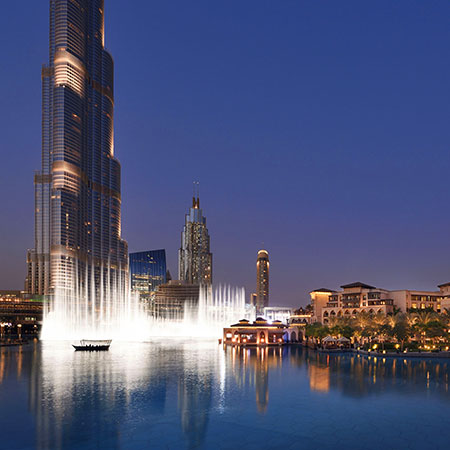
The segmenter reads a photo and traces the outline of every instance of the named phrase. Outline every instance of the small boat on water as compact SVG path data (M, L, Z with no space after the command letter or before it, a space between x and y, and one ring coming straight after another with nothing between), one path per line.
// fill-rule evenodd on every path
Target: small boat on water
M109 350L112 340L80 340L80 344L76 345L72 344L76 351L105 351Z

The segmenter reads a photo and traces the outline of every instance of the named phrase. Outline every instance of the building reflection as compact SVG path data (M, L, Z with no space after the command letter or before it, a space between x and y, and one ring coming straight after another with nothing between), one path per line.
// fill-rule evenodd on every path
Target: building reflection
M39 449L70 447L85 442L100 448L123 448L133 432L145 437L157 434L161 426L169 426L176 438L188 448L198 448L208 444L207 438L212 408L228 412L241 407L250 397L255 413L266 414L269 408L269 400L289 396L288 389L308 389L313 393L324 395L336 391L348 397L364 397L383 394L408 395L429 391L443 400L450 401L449 386L450 361L391 359L379 357L364 358L356 355L329 355L294 346L261 348L227 347L223 349L211 344L158 344L117 347L106 353L79 353L60 347L36 343L27 349L16 348L0 349L0 388L3 392L18 380L28 388L28 405L23 405L23 409L32 411L35 435L29 446Z
M311 390L326 392L330 390L336 390L349 397L363 397L375 394L380 394L394 392L398 395L416 393L429 390L431 387L450 399L448 386L450 365L448 360L420 360L404 358L363 357L358 355L332 355L304 350L307 363Z
M333 390L350 397L360 397L384 393L409 394L430 389L437 390L450 399L449 388L449 380L450 360L421 360L372 357L366 358L350 354L333 355L320 353L296 346L279 348L251 348L235 347L225 348L236 384L243 390L250 384L254 389L257 408L260 413L266 413L269 401L269 387L270 371L285 365L283 372L296 368L302 372L297 375L300 380L302 376L307 377L310 390L320 393L327 393Z
M231 347L227 346L224 350L231 359L231 366L233 375L238 385L242 388L248 383L255 389L255 399L257 407L259 413L264 414L266 413L269 401L269 369L272 369L281 367L283 356L283 351L285 354L285 348L281 347L252 347L246 348L237 346Z
M33 414L36 431L36 440L33 446L38 449L65 448L93 436L98 436L99 448L122 448L127 437L126 420L138 409L143 409L148 423L142 426L146 432L153 425L156 429L159 420L163 422L166 412L168 394L176 394L179 422L174 424L178 429L188 448L196 448L203 444L208 428L215 374L217 368L210 358L204 356L204 348L169 347L158 345L143 347L149 351L142 352L142 347L134 351L128 346L104 353L76 352L67 349L67 343L62 347L57 344L48 345L39 343L23 352L20 348L0 350L0 390L5 379L27 377L29 408ZM214 346L214 353L219 354L218 349Z
M328 392L330 388L330 378L329 367L323 367L311 365L308 369L309 377L309 385L311 390L315 391L324 392Z
M209 412L211 407L212 397L212 380L198 373L180 377L178 387L178 405L181 416L181 426L189 448L198 448L204 441L206 435L209 419Z

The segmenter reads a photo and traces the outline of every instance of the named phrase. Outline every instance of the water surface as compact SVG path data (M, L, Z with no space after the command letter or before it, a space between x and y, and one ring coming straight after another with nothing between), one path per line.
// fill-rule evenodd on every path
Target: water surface
M0 448L5 450L26 449L247 449L313 449L448 448L450 403L449 384L450 360L412 360L321 354L298 347L259 349L224 349L215 342L156 341L144 344L113 344L109 352L74 352L66 343L36 344L21 348L0 348Z

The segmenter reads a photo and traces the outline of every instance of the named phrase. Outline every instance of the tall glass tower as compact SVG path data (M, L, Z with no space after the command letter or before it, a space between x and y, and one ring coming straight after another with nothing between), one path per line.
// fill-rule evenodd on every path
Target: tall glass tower
M104 46L104 0L50 0L50 30L49 63L42 68L42 168L35 176L35 248L28 252L28 271L25 288L29 293L52 296L61 295L89 306L94 312L108 298L118 293L124 296L128 288L128 276L127 243L121 239L121 214L120 165L114 154L113 114L114 110L113 59Z
M204 217L200 208L200 202L198 193L196 197L194 194L192 206L185 218L185 224L182 232L181 241L181 247L179 250L178 266L179 270L179 279L190 284L203 285L212 285L212 254L210 251L210 239L206 223L206 218Z
M129 258L131 285L131 291L139 293L141 299L149 299L151 295L155 292L158 286L166 283L167 279L166 253L164 249L132 253L130 253Z

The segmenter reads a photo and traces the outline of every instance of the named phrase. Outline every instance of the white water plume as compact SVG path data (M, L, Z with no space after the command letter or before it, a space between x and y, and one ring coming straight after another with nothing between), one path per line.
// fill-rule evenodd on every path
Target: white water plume
M139 299L138 295L130 294L128 283L120 270L100 266L86 267L81 278L76 270L72 270L71 276L64 278L62 285L55 290L55 294L45 310L41 339L47 341L93 339L97 340L108 339L115 341L143 342L159 337L170 338L221 338L223 328L243 318L254 319L254 309L245 303L245 289L228 286L220 286L215 289L211 287L201 287L198 299L189 300L169 317L163 317L156 311L145 309Z
M208 287L201 287L198 301L189 301L185 303L183 310L169 317L161 317L156 314L152 315L150 332L152 337L199 338L219 338L222 336L223 328L237 322L241 319L246 318L250 320L254 319L255 315L254 308L245 303L245 289L232 287L228 285L220 285L216 288Z
M140 303L138 296L130 294L125 271L107 266L86 266L80 278L78 271L68 264L70 272L55 290L54 296L45 309L43 325L41 336L41 340L52 340L109 339L125 341L143 341L147 339L150 325L149 317Z

